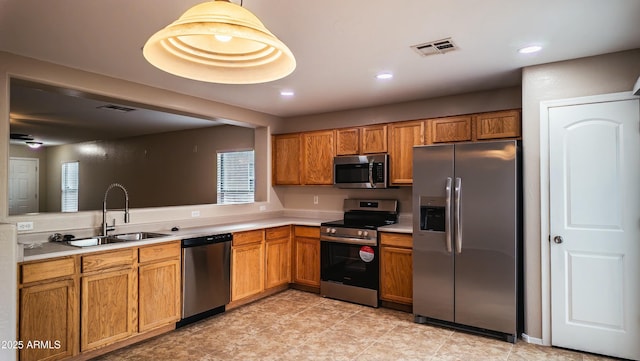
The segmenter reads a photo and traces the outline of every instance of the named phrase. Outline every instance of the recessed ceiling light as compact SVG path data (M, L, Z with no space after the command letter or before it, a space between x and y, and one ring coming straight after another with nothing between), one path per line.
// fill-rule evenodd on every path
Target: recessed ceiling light
M288 97L294 96L295 95L294 91L288 90L284 90L280 92L281 96Z
M381 73L376 75L376 78L380 80L390 79L393 78L393 74L391 73L385 72L387 73Z
M536 45L531 45L533 46L529 46L521 48L518 51L519 53L524 54L534 53L539 51L542 50L542 46Z
M35 149L40 148L43 144L42 142L34 141L26 141L25 143L31 148Z

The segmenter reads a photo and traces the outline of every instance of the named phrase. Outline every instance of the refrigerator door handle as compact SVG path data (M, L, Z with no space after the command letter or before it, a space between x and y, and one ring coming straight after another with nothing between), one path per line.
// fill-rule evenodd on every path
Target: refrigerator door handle
M452 181L452 177L447 177L446 185L445 218L445 240L448 254L451 254L453 245L452 244L452 222L451 224L452 219L450 210L451 210Z
M456 235L455 236L456 249L456 253L460 254L462 251L462 233L461 210L461 195L462 189L461 178L456 178L455 183L455 191L454 196L455 198L454 203L455 201L454 210L455 214L454 218Z

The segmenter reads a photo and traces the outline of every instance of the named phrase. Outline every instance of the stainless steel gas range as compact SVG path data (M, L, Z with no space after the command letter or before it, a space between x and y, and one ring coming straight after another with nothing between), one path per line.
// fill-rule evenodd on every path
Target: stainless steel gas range
M398 217L398 200L344 199L344 219L321 224L321 284L320 291L322 296L353 302L378 308L379 276L379 252L377 227L397 223Z

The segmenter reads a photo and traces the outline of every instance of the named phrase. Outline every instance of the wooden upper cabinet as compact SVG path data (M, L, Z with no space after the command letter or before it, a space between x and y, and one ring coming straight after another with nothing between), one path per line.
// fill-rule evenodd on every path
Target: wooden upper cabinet
M427 126L429 127L430 139L430 143L443 143L465 141L472 141L472 117L470 116L461 116L441 118L431 119L427 120Z
M390 183L393 185L412 185L413 152L413 146L424 144L424 121L409 121L403 122L393 123L389 125L389 143Z
M336 155L356 155L360 153L360 128L346 128L342 129L336 129Z
M301 184L301 135L297 133L295 134L289 134L277 135L273 137L273 183L276 185L297 185Z
M476 131L476 136L474 140L496 139L505 138L517 138L521 136L521 129L520 112L517 110L509 110L507 111L495 112L479 114L474 116L475 127Z
M360 148L362 154L381 153L385 153L388 151L387 142L387 125L372 125L372 126L361 127L361 143Z
M335 155L335 130L324 130L318 131L302 133L302 148L303 170L303 184L314 185L329 185L333 184L333 159Z

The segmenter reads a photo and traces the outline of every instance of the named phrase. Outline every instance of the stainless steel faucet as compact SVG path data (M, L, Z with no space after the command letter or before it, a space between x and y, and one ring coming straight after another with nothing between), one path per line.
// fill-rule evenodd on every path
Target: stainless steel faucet
M109 191L113 188L120 188L124 192L125 198L124 219L124 223L129 223L129 200L128 193L125 187L118 183L110 184L105 192L103 203L102 231L102 236L106 236L109 231L115 230L115 218L112 225L108 225L106 220L107 206L107 199Z

